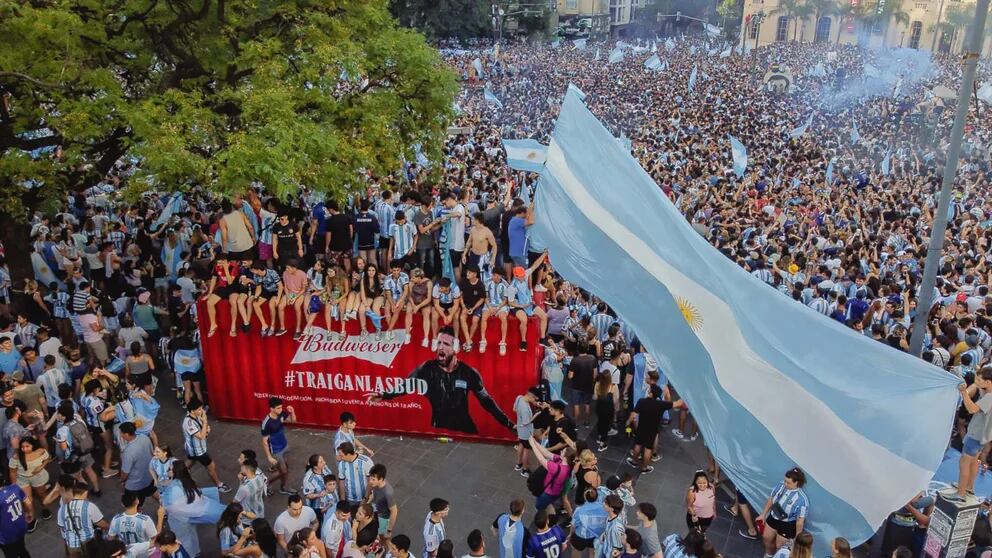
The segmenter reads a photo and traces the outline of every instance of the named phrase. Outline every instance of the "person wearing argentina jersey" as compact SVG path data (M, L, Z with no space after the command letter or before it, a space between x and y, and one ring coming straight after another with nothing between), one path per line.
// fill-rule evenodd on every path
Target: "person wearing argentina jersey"
M395 221L389 225L389 248L387 252L393 260L400 260L402 264L413 264L418 234L417 229L412 223L408 221L407 216L404 212L397 212L395 216Z
M251 520L257 517L265 518L265 498L267 491L267 478L260 470L254 455L246 455L242 452L239 475L240 483L232 501L241 504L244 512L242 520L244 526L249 525Z
M378 263L380 267L384 269L390 258L388 247L388 240L390 236L390 229L395 220L396 212L392 204L392 192L388 190L383 190L380 195L380 199L375 202L373 209L377 221L378 227L375 238L376 246L379 250L379 258L369 263Z
M623 551L623 540L625 532L625 526L621 516L624 506L622 499L617 494L607 494L602 505L607 513L606 528L597 540L595 558L614 558L619 553Z
M307 467L303 477L301 490L304 500L304 504L314 510L319 521L323 521L324 514L337 503L337 488L336 477L328 466L323 456L318 454L314 454L309 457Z
M84 546L86 542L95 538L97 528L106 531L109 525L102 513L96 505L88 501L89 485L81 481L77 481L72 488L72 498L60 507L57 518L57 523L67 550L67 555L71 558L84 556Z
M506 296L508 285L504 278L502 268L493 265L491 272L491 279L485 283L487 294L486 302L482 313L479 349L480 354L485 353L487 346L486 336L489 319L493 316L497 316L500 322L501 336L499 345L500 355L504 356L506 352L507 318L509 311L509 307Z
M368 475L374 464L371 458L358 453L352 443L344 442L336 449L338 462L337 471L338 492L339 500L347 502L353 506L357 506L363 502L367 493Z
M357 437L355 433L356 421L355 416L350 412L345 411L339 416L340 424L339 430L335 434L333 445L332 449L336 452L337 448L343 443L348 442L352 443L357 451L370 457L374 457L374 451L362 443ZM336 460L338 455L335 455Z
M762 536L765 550L765 557L771 556L789 540L793 539L804 530L805 521L809 511L809 500L802 488L806 481L805 473L798 467L794 467L785 473L784 480L777 485L772 492L756 522L760 521L765 523L765 528Z
M139 512L139 498L136 494L125 492L121 499L124 511L114 516L110 523L108 535L118 539L128 545L148 542L157 534L158 530L154 521L147 515ZM164 507L160 506L159 508L164 514Z
M395 327L403 310L407 306L410 290L410 278L403 270L403 260L398 258L390 262L390 272L383 280L383 289L385 293L385 313L387 321L387 330L386 339L391 341L396 339ZM403 342L407 345L410 341L410 335L406 335ZM404 214L398 212L397 218Z
M215 464L207 451L207 439L210 429L203 403L199 399L193 398L187 405L187 413L182 422L185 450L187 455L186 464L187 468L191 468L194 462L199 463L205 467L211 479L221 493L231 492L230 488L219 480Z
M437 351L441 328L453 329L455 338L453 346L456 353L460 350L458 338L460 323L458 318L460 307L461 292L458 286L448 277L442 277L434 287L432 295L434 310L432 314L432 329L436 334L431 344L431 351Z
M429 504L429 512L426 517L423 532L425 544L422 558L436 558L439 546L445 538L445 531L444 518L450 513L450 507L449 502L441 498L433 498Z

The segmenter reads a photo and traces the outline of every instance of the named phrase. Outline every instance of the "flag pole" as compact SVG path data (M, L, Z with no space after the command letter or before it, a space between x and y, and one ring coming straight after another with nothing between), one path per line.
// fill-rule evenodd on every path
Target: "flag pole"
M942 252L952 191L957 172L964 129L968 116L969 102L975 80L977 65L983 45L985 24L989 9L990 0L977 0L975 13L967 48L963 55L963 72L954 122L951 133L951 140L943 173L940 195L932 228L922 282L918 296L917 313L913 322L910 352L917 357L921 355L931 307L934 301L934 286Z

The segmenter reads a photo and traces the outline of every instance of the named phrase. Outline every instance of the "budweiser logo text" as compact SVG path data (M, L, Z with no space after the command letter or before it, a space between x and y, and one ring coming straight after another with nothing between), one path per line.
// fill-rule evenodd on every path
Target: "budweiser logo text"
M371 336L363 339L359 336L335 336L326 330L316 327L311 334L304 337L300 342L295 355L291 363L295 364L351 357L388 367L390 366L402 347L407 332L401 329L393 330L396 336L394 340L378 340Z

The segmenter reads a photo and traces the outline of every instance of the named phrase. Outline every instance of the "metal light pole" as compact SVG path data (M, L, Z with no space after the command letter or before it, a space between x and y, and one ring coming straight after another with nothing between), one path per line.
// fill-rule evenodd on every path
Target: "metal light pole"
M941 191L932 229L917 306L917 314L914 320L910 348L912 354L920 357L930 312L934 297L933 292L946 230L948 209L957 172L964 128L968 117L969 102L974 83L978 60L983 47L985 26L990 0L977 0L971 32L968 37L968 45L963 56L963 73L953 127L951 133L951 140L943 173Z

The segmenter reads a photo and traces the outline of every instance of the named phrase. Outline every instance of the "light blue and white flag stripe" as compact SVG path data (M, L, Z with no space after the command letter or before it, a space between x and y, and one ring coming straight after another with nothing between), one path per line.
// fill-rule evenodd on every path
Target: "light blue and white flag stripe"
M892 147L888 148L882 161L881 162L881 168L882 174L886 176L890 175L891 171L891 148Z
M693 90L696 82L697 76L697 67L698 66L694 65L691 72L688 82L688 91L691 93Z
M852 121L852 129L850 133L850 140L853 145L858 143L860 139L860 134L856 122Z
M571 83L569 83L567 89L567 93L571 92L578 96L580 101L584 101L586 96L587 95L578 88L578 87Z
M578 50L585 50L587 43L587 39L577 39L573 41L573 43L574 47Z
M665 46L666 50L671 51L675 49L676 45L674 41L670 38L668 38L667 40L666 38Z
M806 122L802 125L792 130L789 135L790 139L795 139L800 137L804 135L808 129L812 122L813 114L811 113L808 118Z
M476 77L479 79L483 78L484 76L483 66L480 58L476 57L472 62L473 67L476 72Z
M600 50L598 47L597 49L594 56L594 61L599 61L600 59Z
M743 178L747 167L748 162L747 149L743 144L732 135L728 135L728 138L731 144L733 163L733 168L734 172L738 178Z
M834 167L834 159L831 159L828 164L825 175L826 184L828 188L832 185L833 181Z
M487 85L484 89L484 98L487 105L494 105L501 109L503 108L503 104L500 100L491 90Z
M695 231L651 179L575 96L566 95L536 194L537 220L533 230L549 250L557 270L573 283L596 292L633 326L694 412L710 451L750 502L764 502L785 471L797 464L807 473L811 513L806 524L817 539L817 552L826 552L833 537L842 535L857 545L868 538L884 520L925 486L940 463L958 402L957 379L922 361L873 341L778 294L721 255ZM906 409L914 409L914 420L906 421ZM626 196L615 196L621 183Z
M514 169L530 172L539 172L543 169L547 154L547 146L543 145L536 140L532 139L510 140L503 139L502 143L507 155L507 165Z
M651 70L661 70L662 66L660 59L657 54L653 54L652 56L645 61L644 66Z
M624 58L624 50L619 46L611 51L608 58L608 63L613 64L621 62Z
M185 203L183 194L179 192L174 192L169 198L165 200L165 207L157 219L153 223L151 229L152 231L156 231L162 226L170 220L173 215L182 212L184 203Z

